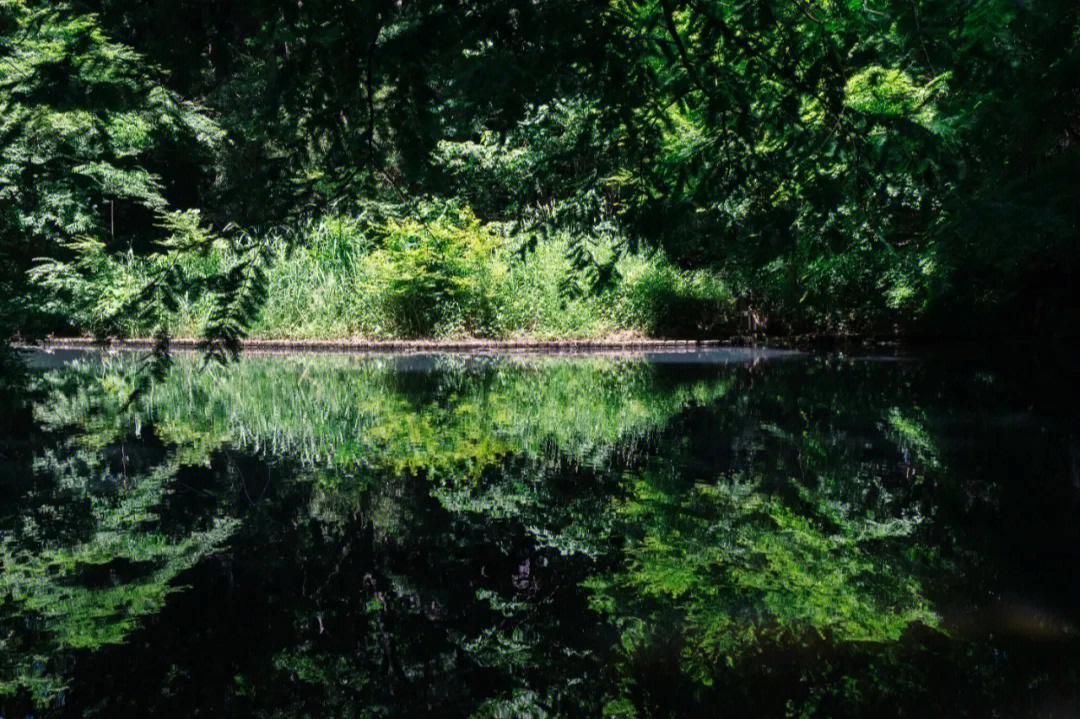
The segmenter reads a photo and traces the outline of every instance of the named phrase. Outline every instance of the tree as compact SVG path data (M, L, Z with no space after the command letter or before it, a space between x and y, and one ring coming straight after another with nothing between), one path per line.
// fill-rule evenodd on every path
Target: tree
M94 15L75 12L69 4L23 0L4 0L0 5L0 334L5 340L17 331L30 339L65 322L53 290L64 289L56 274L51 285L32 281L27 271L43 260L70 264L87 250L147 252L166 235L161 224L177 188L159 173L164 166L186 156L193 162L213 151L222 133L201 109L162 86L158 72L148 67L140 54L109 39Z

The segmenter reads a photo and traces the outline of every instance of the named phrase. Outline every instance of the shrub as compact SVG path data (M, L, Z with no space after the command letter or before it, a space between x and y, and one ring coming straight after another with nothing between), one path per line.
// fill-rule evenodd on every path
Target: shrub
M470 211L450 207L432 220L409 218L401 220L390 219L381 227L382 247L369 257L373 272L373 288L397 334L410 337L436 335L468 334L478 336L489 336L498 332L496 306L500 285L505 279L505 268L494 261L502 239L491 225L482 224Z
M701 270L688 271L679 269L662 257L644 265L638 272L627 276L623 302L624 323L650 334L671 337L698 337L714 335L727 326L732 317L733 298L728 288L717 275Z

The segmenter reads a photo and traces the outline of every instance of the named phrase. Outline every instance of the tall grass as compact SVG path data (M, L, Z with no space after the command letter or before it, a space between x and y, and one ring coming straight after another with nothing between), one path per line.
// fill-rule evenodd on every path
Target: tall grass
M500 226L481 223L467 211L452 211L434 219L373 222L363 218L329 215L265 238L271 246L267 301L253 322L250 335L260 338L323 338L476 337L593 338L621 332L653 336L709 336L725 328L732 314L733 296L718 274L700 270L686 271L676 267L661 253L624 255L616 262L617 280L597 292L570 258L571 238L558 235L539 241L531 251L519 252L523 239L505 233ZM182 297L173 324L177 334L196 334L211 310L208 298ZM185 260L184 272L191 277L208 277L228 267L233 258L223 244L207 254ZM137 260L128 260L109 277L112 283L136 282L145 271ZM612 246L592 242L594 253L612 255ZM146 328L130 327L129 331L137 335Z

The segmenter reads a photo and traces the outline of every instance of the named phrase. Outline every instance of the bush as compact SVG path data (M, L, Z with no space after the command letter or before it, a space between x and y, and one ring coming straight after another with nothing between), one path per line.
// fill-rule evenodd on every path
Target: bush
M450 208L432 220L413 219L389 220L381 227L382 247L373 253L369 260L374 271L373 288L396 334L408 337L465 334L477 336L490 336L498 333L496 318L500 286L505 280L505 268L494 260L502 240L490 225L482 224L470 211Z
M702 270L685 271L674 266L660 257L627 277L623 303L624 322L650 335L697 338L715 335L730 324L733 313L733 296L718 275Z

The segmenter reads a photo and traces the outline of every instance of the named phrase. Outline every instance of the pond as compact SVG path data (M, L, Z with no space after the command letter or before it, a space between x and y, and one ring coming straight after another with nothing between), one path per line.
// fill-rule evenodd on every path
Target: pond
M10 407L0 449L0 705L1 716L536 717L1079 716L1080 706L1080 419L1068 362L939 355L871 357L721 349L680 353L613 356L249 356L224 368L181 354L164 380L133 396L135 357L76 353L32 354L26 404Z

